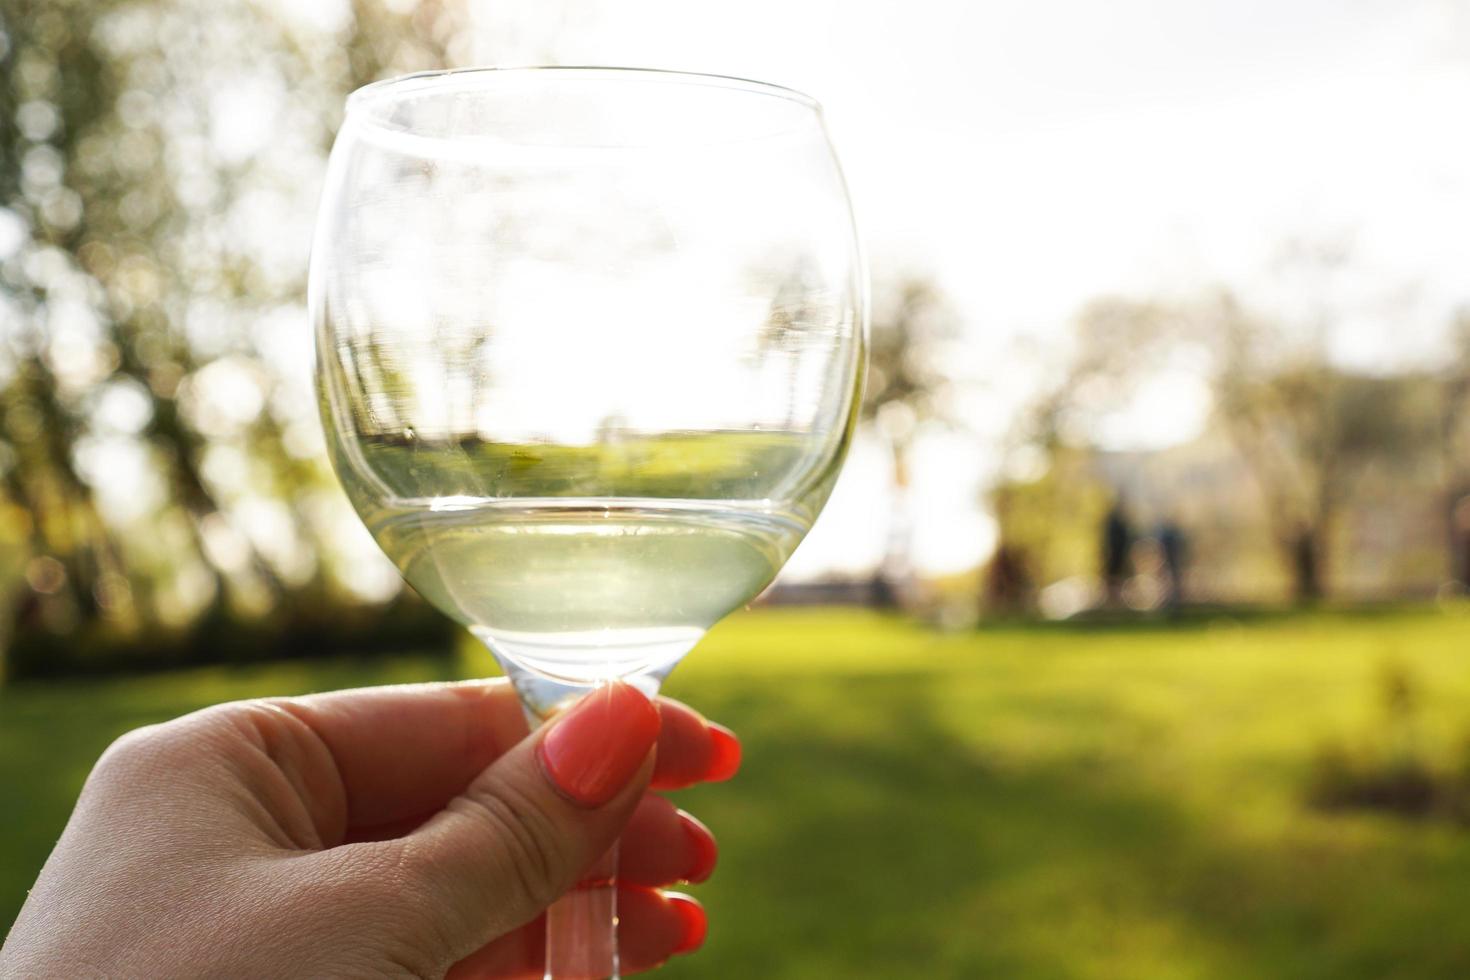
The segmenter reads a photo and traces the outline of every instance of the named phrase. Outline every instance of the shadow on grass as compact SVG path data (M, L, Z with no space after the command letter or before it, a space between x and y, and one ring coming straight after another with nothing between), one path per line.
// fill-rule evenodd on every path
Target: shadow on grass
M826 679L815 689L782 692L773 685L696 690L691 700L740 729L748 747L744 772L734 786L694 789L680 801L710 821L727 855L718 875L700 892L712 909L712 939L701 958L671 967L669 976L854 977L932 976L978 978L1118 977L1446 978L1470 976L1470 942L1459 925L1470 872L1466 849L1417 856L1328 839L1233 841L1219 825L1113 771L1091 772L1087 763L1014 767L931 722L937 677L917 675Z

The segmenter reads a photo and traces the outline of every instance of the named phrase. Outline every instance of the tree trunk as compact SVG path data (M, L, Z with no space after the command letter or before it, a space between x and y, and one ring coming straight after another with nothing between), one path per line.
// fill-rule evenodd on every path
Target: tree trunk
M1470 487L1461 486L1450 490L1445 499L1445 528L1448 562L1448 576L1451 581L1470 588Z
M1294 601L1300 605L1311 605L1320 601L1324 594L1322 570L1323 559L1320 528L1308 527L1298 531L1290 546L1290 554Z

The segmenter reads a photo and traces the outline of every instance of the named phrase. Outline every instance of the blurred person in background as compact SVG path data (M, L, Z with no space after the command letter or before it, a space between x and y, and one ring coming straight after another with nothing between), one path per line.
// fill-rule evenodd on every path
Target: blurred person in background
M1176 521L1169 519L1160 525L1157 534L1162 560L1165 590L1163 604L1166 609L1176 609L1184 602L1184 577L1188 554L1188 542L1184 531Z
M1101 543L1102 573L1105 589L1105 603L1110 609L1122 606L1124 586L1130 574L1130 555L1134 539L1134 532L1124 500L1120 497L1113 504L1104 518Z

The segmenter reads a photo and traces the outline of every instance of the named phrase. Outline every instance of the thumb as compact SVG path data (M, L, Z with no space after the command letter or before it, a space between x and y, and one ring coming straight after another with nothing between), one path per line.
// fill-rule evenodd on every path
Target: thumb
M453 961L534 918L575 884L579 877L614 844L649 783L660 722L657 708L636 689L619 681L597 689L524 740L486 769L436 817L398 842L397 869L433 937L442 943L444 956Z

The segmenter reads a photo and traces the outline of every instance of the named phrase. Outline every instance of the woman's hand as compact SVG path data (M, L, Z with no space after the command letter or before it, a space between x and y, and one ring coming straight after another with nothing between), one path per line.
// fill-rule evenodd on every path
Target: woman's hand
M715 863L715 841L698 821L648 791L729 778L739 765L739 745L731 734L678 703L660 699L655 706L623 683L598 690L530 735L510 685L492 681L375 689L221 705L123 736L100 760L0 954L0 975L25 977L350 976L540 977L543 951L540 914L621 836L619 930L623 970L644 971L701 945L705 915L693 898L660 890L679 881L704 881Z

